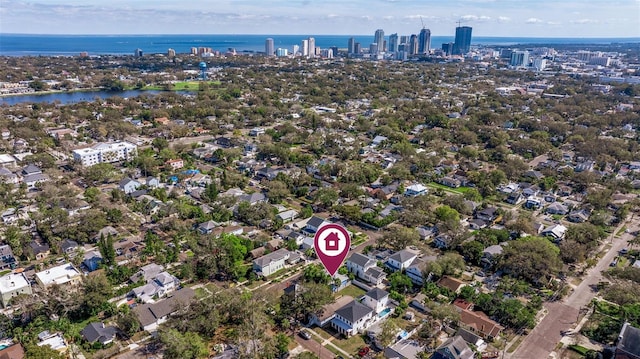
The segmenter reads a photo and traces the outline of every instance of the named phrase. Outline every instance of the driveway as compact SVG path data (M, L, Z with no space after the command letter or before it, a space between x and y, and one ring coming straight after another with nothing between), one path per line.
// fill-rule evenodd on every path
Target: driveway
M586 306L598 294L591 288L604 279L602 272L606 270L621 249L627 247L627 242L634 237L626 232L619 238L615 238L615 234L625 225L621 224L615 230L611 236L605 240L606 244L611 244L611 248L598 262L595 267L591 268L583 280L563 302L546 303L545 307L548 313L512 354L505 353L505 358L517 359L548 358L562 338L562 333L568 331L576 326L580 309ZM638 227L637 218L629 227Z

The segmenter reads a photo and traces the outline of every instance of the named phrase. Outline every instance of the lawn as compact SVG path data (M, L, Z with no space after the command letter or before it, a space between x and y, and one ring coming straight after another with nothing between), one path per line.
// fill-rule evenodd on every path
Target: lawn
M450 192L458 194L464 194L472 189L474 187L463 187L453 188L433 182L427 184L428 187L436 188L437 189L441 189L447 192Z
M195 293L196 299L200 300L210 295L209 294L205 289L199 287L195 289Z
M332 334L323 329L323 328L318 327L313 329L314 332L319 335L323 338L325 339L329 339L332 338Z
M336 296L343 295L347 295L353 297L354 299L359 297L365 294L366 292L358 287L354 285L350 285L336 293Z
M341 338L339 339L333 339L332 343L346 352L355 355L361 347L367 346L362 335L356 335L346 339Z

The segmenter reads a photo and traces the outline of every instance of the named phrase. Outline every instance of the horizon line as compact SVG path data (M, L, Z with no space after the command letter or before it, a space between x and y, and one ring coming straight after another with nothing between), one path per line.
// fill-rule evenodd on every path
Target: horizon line
M44 36L52 37L57 36L217 36L221 35L234 36L318 36L342 36L363 37L365 36L372 37L375 35L369 34L287 34L251 33L146 33L142 33L86 34L62 33L58 34L44 33L8 33L0 32L0 36L9 35ZM587 37L579 37L571 36L567 37L559 36L508 36L486 35L475 35L474 38L490 38L519 39L634 39L640 41L640 36L619 36ZM455 37L455 35L432 35L432 37Z

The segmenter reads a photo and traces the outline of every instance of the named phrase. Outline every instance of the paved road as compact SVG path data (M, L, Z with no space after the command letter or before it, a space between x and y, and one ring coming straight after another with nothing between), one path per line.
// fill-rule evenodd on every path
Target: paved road
M517 359L548 358L562 338L562 332L566 332L575 327L580 309L590 303L597 293L591 287L604 279L601 272L607 269L620 250L627 246L627 241L634 237L625 232L620 238L611 237L605 240L612 244L611 248L599 261L596 266L590 269L583 280L563 302L546 303L545 307L548 313L529 335L523 341L515 352L510 355L505 352L505 358ZM620 225L613 233L617 233L624 225ZM632 224L635 228L639 224L636 219Z
M306 340L302 338L296 334L295 337L295 341L306 349L318 356L321 359L334 359L335 355L330 351L322 346L321 344L316 341L312 339Z

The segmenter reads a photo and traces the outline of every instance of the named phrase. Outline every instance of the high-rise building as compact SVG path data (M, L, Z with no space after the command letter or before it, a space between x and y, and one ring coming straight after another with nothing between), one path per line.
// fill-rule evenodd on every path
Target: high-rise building
M273 56L275 52L274 42L273 38L267 38L265 41L265 52L266 56Z
M354 54L360 54L362 52L361 45L359 42L356 42L354 48Z
M538 57L539 58L535 58L533 62L533 68L537 71L542 71L546 68L547 62L548 61L544 58Z
M316 51L315 38L311 37L309 37L308 40L308 46L309 50L308 51L308 55L310 58L314 58L316 55Z
M454 43L452 42L448 42L450 43L443 43L441 47L442 50L446 56L450 56L451 55L453 51Z
M419 47L418 40L418 36L414 34L413 33L410 37L409 42L409 55L416 55L418 52Z
M138 48L134 51L134 56L138 57L142 57L143 56L143 52L142 49Z
M529 64L529 52L527 51L514 51L511 56L510 65L516 67L527 67Z
M348 55L354 54L355 52L355 39L354 37L350 37L348 41Z
M375 31L374 40L376 41L374 41L377 45L377 53L385 52L385 46L384 31L381 29L379 29Z
M423 28L420 32L418 42L419 42L418 51L419 54L428 54L430 50L431 40L431 33L429 29Z
M329 48L332 50L333 56L333 57L337 57L339 52L337 46L333 46Z
M292 50L292 54L293 56L297 56L300 50L300 46L298 45L293 45Z
M197 55L198 53L198 48L196 47L191 47L190 51L191 55Z
M284 48L280 48L276 49L276 56L280 57L284 57L288 56L288 50Z
M302 39L301 52L302 56L304 57L308 57L309 55L309 41L308 39L304 39L303 41Z
M176 56L176 53L174 49L170 48L167 51L167 56L171 58Z
M389 42L388 51L392 53L394 53L398 52L399 45L398 40L398 34L396 33L389 35Z
M456 29L455 39L453 53L455 55L465 55L470 51L470 47L472 35L472 28L468 26L457 26Z
M369 49L369 53L372 55L377 55L379 53L378 48L378 44L376 43L371 43Z

